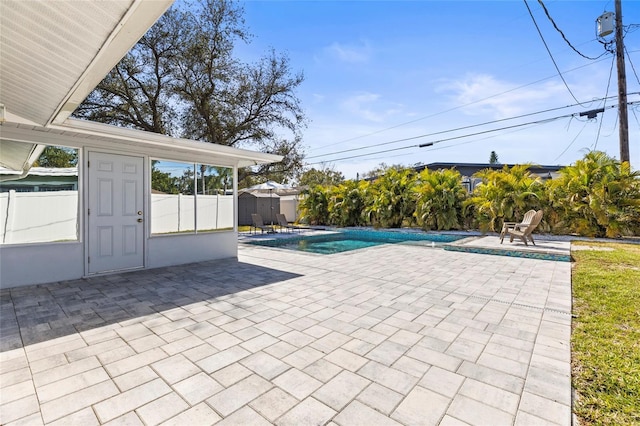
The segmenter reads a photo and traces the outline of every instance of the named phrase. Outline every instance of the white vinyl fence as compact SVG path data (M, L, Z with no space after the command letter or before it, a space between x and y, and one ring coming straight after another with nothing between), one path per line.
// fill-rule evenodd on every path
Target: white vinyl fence
M233 195L197 195L197 210L193 195L152 194L151 201L151 230L152 234L186 232L195 230L196 220L198 231L204 231L225 228L232 228L234 223L233 218Z
M0 241L4 244L62 241L77 240L78 191L32 192L17 192L13 190L0 194Z
M299 214L299 195L291 195L289 196L280 196L280 213L284 214L288 222L294 222L298 220Z
M0 243L9 244L78 240L78 191L32 192L18 192L12 191L0 193ZM152 233L173 233L193 231L197 219L197 230L202 231L233 227L233 195L201 195L197 197L197 213L195 207L194 196L158 194L153 194L151 202L151 223Z

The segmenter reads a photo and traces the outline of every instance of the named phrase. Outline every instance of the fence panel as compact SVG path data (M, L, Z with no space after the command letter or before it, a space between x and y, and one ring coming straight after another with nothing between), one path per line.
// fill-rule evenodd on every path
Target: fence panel
M10 191L2 194L0 205L2 222L2 242L6 244L44 242L78 240L78 191L32 192L20 192Z

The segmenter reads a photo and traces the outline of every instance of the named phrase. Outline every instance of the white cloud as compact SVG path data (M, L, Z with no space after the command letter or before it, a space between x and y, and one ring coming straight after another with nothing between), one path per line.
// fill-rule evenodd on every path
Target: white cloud
M326 96L322 94L317 93L313 93L311 96L313 103L321 103L325 100Z
M462 107L464 113L470 115L478 115L489 114L496 118L506 118L546 108L550 101L557 106L557 101L560 96L564 98L567 92L565 87L560 83L548 82L526 87L521 87L516 83L499 80L492 76L484 74L469 74L460 80L443 80L437 88L435 92L449 94L453 105Z
M324 48L323 53L327 56L338 60L342 62L353 63L363 63L368 62L372 54L372 49L370 45L367 41L359 41L361 42L350 44L343 44L335 42Z
M350 97L341 102L341 108L345 111L360 118L362 118L371 121L381 121L382 119L381 115L373 111L373 105L381 98L378 94L363 92Z
M381 123L390 117L399 113L402 111L402 105L383 102L381 95L368 92L360 92L343 100L340 104L341 110L357 118L363 119L372 122Z

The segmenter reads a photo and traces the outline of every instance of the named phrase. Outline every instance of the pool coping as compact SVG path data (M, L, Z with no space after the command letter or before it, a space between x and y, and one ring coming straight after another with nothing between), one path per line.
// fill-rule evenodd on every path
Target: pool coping
M564 254L545 252L527 252L518 250L504 249L498 249L483 247L473 247L450 244L442 246L444 250L451 251L470 253L504 256L543 260L571 262L573 261L571 254Z
M350 252L388 244L407 244L435 248L441 248L446 244L454 242L465 237L459 235L416 232L403 232L383 230L363 229L343 228L339 230L324 230L308 234L292 234L277 236L273 234L262 235L258 238L254 239L243 239L240 243L252 246L266 247L322 255L327 255ZM398 241L375 241L377 244L367 247L362 247L340 251L333 253L317 253L311 250L298 250L297 249L283 246L303 240L319 240L326 236L343 235L354 237L358 240L358 236L367 236L367 234L378 234L379 237L386 239L397 240ZM402 234L402 238L396 237Z
M493 247L491 245L494 241L484 244L481 242L486 242L488 238L495 239L499 237L486 236L474 236L462 239L443 246L444 250L462 252L481 254L544 260L570 262L574 261L570 253L571 249L571 245L566 249L549 249L543 248L533 245L524 246L520 245L515 246ZM473 243L481 243L478 245L469 245Z
M311 237L344 233L358 234L359 233L376 232L388 234L401 234L408 239L397 244L409 244L458 252L501 256L565 262L573 261L570 245L567 249L553 249L549 250L535 246L523 246L515 245L502 247L495 247L494 241L482 244L488 238L494 239L496 236L477 234L471 235L459 233L443 232L444 233L426 232L412 229L384 230L353 228L316 228L304 233L297 233L283 232L274 234L252 235L241 239L239 243L255 246L286 250L290 249L278 247L277 242L284 240L297 241ZM435 241L431 238L438 235L449 236L455 236L461 238L455 241ZM303 253L324 256L331 254L316 253L305 251L299 251ZM371 247L364 247L353 251L363 250ZM416 238L411 238L414 234ZM339 253L348 253L348 251Z

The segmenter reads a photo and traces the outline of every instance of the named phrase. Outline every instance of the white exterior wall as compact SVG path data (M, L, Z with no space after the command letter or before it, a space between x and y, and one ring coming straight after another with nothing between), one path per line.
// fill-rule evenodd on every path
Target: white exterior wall
M145 225L144 246L144 269L219 259L237 257L238 250L237 229L237 167L271 161L279 161L280 157L261 153L254 153L192 141L172 140L163 136L110 127L105 128L115 136L99 133L93 138L80 131L41 131L40 127L31 128L11 126L4 123L2 137L8 140L29 141L40 144L75 148L79 150L79 162L78 191L0 194L0 289L78 279L93 276L88 273L89 233L88 209L90 204L88 162L90 152L124 155L144 158L147 174L150 167L151 158L168 156L167 147L171 153L170 160L183 162L200 161L233 169L233 195L199 196L198 223L201 229L217 228L218 231L177 234L154 235L151 231L152 220L168 233L179 226L174 221L153 216L152 202L158 200L162 194L151 194L149 175L145 174L144 198L143 221ZM194 229L196 213L192 198L180 200L184 218L179 219L188 228ZM170 199L166 199L167 206L154 208L161 214L163 207L170 217L176 218ZM92 128L86 131L93 136L93 125L101 129L103 125L81 123ZM7 212L12 209L19 210L11 215L12 219L8 222ZM45 224L56 223L44 233ZM203 211L215 205L215 213Z
M8 288L83 278L84 274L84 248L81 242L72 243L53 243L0 246L0 288ZM208 233L156 236L146 239L147 259L145 268L156 268L211 260L237 257L237 233L233 231L221 231Z
M219 259L237 257L238 248L237 243L237 233L234 231L217 231L219 232L157 236L153 236L147 240L147 268L153 268L198 262L215 259Z
M84 276L84 245L80 242L69 242L65 243L52 243L0 246L0 288L8 288L66 280L77 279Z
M64 191L23 193L13 191L0 194L0 242L5 241L0 246L0 288L9 288L67 280L79 279L86 276L86 248L82 238L78 239L79 201L84 200L77 191ZM228 229L219 231L177 234L156 235L148 234L145 240L145 269L184 264L209 260L237 257L237 233L235 229L234 202L237 198L232 195L200 195L197 199L198 204L197 221L200 229ZM149 220L162 232L172 233L188 229L193 230L195 222L194 196L152 194L150 198L151 207ZM70 239L75 241L53 242Z

